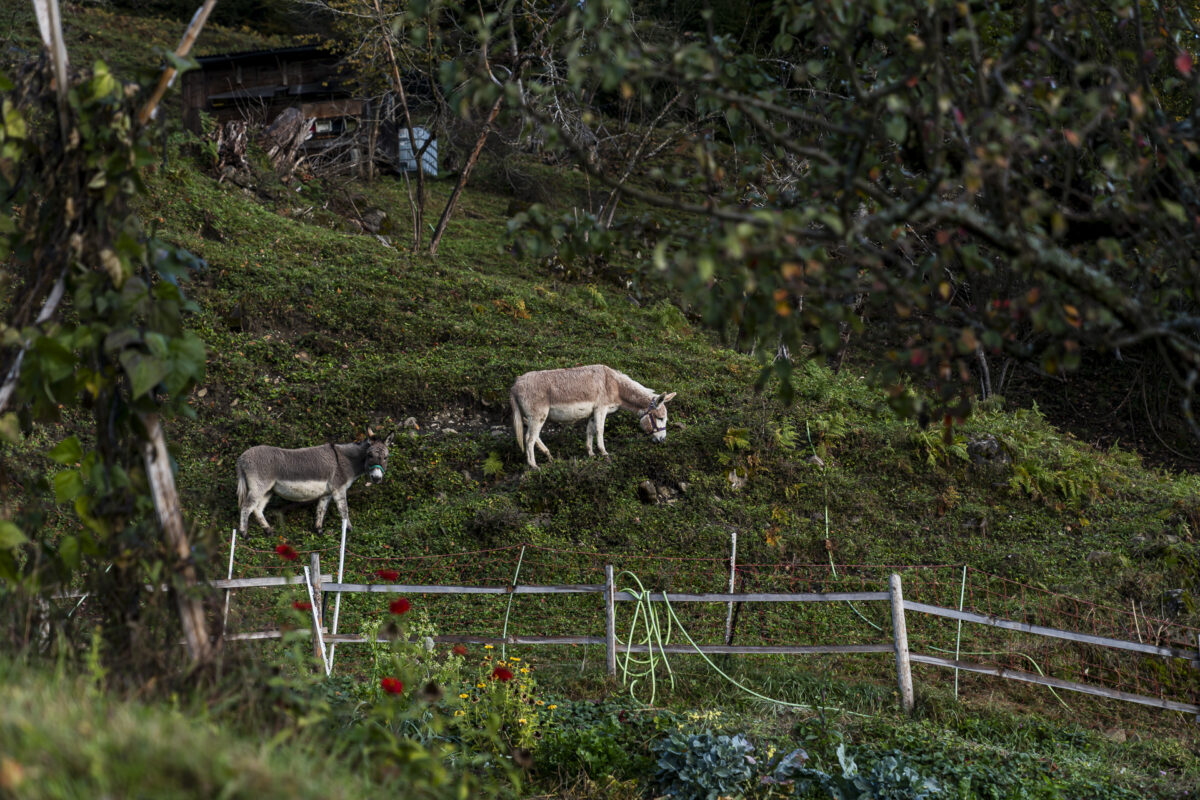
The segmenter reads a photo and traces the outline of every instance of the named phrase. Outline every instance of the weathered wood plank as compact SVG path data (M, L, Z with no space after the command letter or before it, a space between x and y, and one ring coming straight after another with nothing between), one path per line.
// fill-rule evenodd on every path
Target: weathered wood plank
M441 635L430 637L437 643L449 644L536 645L566 645L605 644L605 638L596 636L525 636L511 635L507 637L464 635ZM360 634L330 634L325 637L327 642L350 643L364 643L368 640ZM382 637L378 640L386 640ZM415 642L415 638L409 640Z
M1200 666L1195 652L1069 631L970 612L962 611L911 601L905 601L904 609L982 624L994 627L1107 647L1188 660Z
M664 597L671 602L827 602L872 601L888 600L890 596L888 592L797 593L675 593L667 592ZM638 597L628 592L617 592L614 599L618 601L637 601ZM654 602L663 602L664 592L648 593L647 600Z
M1044 676L1008 668L987 666L940 657L910 653L910 660L914 662L958 669L1067 690L1193 714L1200 713L1200 706L1130 693L1098 686Z
M210 581L207 585L217 589L264 588L297 584L302 585L306 582L303 574L287 576L276 576L248 578L221 579ZM319 577L322 583L332 580L332 575L324 574Z
M793 655L828 654L892 653L893 644L881 644L789 646L714 645L699 645L699 652L706 654L739 654L752 655L770 654ZM617 653L646 653L651 651L672 654L697 654L697 648L691 645L668 645L661 647L642 644L617 644Z
M505 586L473 586L382 584L330 583L324 586L324 592L369 593L438 594L514 594L522 595L603 593L605 588L604 584L578 584L534 586L522 585L512 588Z

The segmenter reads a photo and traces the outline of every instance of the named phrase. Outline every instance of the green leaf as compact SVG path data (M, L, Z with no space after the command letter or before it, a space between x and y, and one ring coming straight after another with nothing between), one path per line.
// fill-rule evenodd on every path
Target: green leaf
M62 441L46 454L49 458L59 464L64 465L76 464L81 460L83 453L82 447L77 437L72 436Z
M896 29L897 25L893 20L886 16L880 15L876 15L871 21L870 26L873 33L877 36L884 36Z
M11 443L17 443L20 438L20 429L18 415L14 412L10 412L0 417L0 438Z
M20 529L13 522L6 520L0 520L0 549L12 549L29 541Z
M56 473L54 477L54 484L56 501L60 503L70 502L84 492L84 485L80 471L76 469L68 469Z
M134 400L150 392L169 372L169 367L164 360L133 350L126 350L120 357L121 363L130 379L132 385L131 392Z
M59 556L68 567L73 570L78 568L81 562L80 545L78 538L74 536L68 536L63 538L59 546Z

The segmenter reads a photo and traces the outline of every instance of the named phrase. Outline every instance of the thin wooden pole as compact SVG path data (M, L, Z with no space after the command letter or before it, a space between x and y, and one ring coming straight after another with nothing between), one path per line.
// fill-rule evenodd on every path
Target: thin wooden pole
M606 661L607 673L611 678L616 678L616 656L615 590L614 571L613 565L605 565L606 637Z
M728 593L733 594L735 587L737 544L737 533L736 529L731 532L731 553L729 571L729 580ZM734 608L734 604L731 600L728 605L725 633L725 644L728 646L732 644L733 631L732 628Z
M187 56L203 28L208 17L216 3L216 0L206 0L202 6L198 9L190 22L175 52L176 57L183 58ZM167 90L171 86L178 72L173 65L168 64L164 70L149 100L139 113L138 120L139 124L144 125L156 115L158 105Z
M348 527L348 520L343 519L339 552L339 564L337 578L339 584L343 583L346 540ZM336 592L335 597L333 619L331 633L337 635L340 611L341 592ZM331 674L333 667L336 649L336 641L331 644L329 652L327 668L327 674Z
M900 574L893 573L889 579L896 665L901 705L905 713L912 713L914 706L914 699L904 607Z
M237 528L232 529L229 558L227 574L227 580L232 580L237 533ZM226 589L225 593L224 602L222 624L222 635L227 626L227 621L230 605L231 595L232 589Z
M967 576L967 565L964 563L962 571L962 581L960 589L960 601L958 609L961 614L963 610L965 599L965 588ZM955 661L959 661L960 653L962 622L960 618L957 622L957 627L955 657ZM958 698L959 682L959 671L957 667L955 670L955 697Z
M311 556L309 580L310 601L312 605L312 612L314 627L314 641L313 645L314 657L319 658L327 673L329 669L324 650L321 632L323 597L319 553L313 552Z
M488 136L492 129L492 124L500 112L504 96L502 93L494 103L482 127L473 150L470 154L432 235L429 251L431 256L436 256L439 245L459 198L478 159ZM419 171L423 170L423 157L417 163Z
M314 592L314 584L310 567L304 566L304 579L308 594L311 608L313 634L315 642L314 651L328 677L329 674L329 665L326 659L324 637L321 627L317 607L318 600ZM320 576L317 572L316 579L319 586Z
M183 586L176 590L176 600L186 643L193 664L202 664L209 661L215 654L215 648L209 637L202 601L195 591L199 582L183 520L179 497L176 488L161 423L157 414L150 413L141 416L146 432L143 442L143 460L159 523L168 547L178 560Z

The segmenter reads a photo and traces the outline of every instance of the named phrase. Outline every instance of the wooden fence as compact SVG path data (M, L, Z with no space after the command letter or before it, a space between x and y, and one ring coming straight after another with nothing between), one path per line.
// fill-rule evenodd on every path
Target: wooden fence
M636 593L617 590L612 565L605 567L605 584L463 586L389 583L378 584L346 583L321 574L319 556L315 552L300 576L213 580L212 587L226 590L226 614L229 591L304 584L310 597L314 652L328 675L333 671L336 644L365 643L363 635L338 632L338 611L341 594L369 593L423 595L538 595L597 594L605 596L605 635L553 636L519 636L440 635L433 638L435 642L524 645L604 645L608 675L616 676L618 655L631 653L778 654L784 655L893 653L901 706L910 712L914 703L911 668L913 662L976 673L1171 710L1200 715L1200 705L1138 694L1014 669L910 652L907 637L906 613L932 615L980 625L1167 659L1181 659L1193 669L1200 669L1200 641L1197 650L1186 650L1089 634L904 600L900 574L891 574L888 591L785 593ZM831 644L796 646L764 646L727 644L681 645L634 644L617 640L615 604L625 602L669 603L802 603L889 602L893 632L890 642L859 644ZM227 640L273 639L284 635L278 630L224 634ZM326 596L335 595L335 610L332 628L323 625Z

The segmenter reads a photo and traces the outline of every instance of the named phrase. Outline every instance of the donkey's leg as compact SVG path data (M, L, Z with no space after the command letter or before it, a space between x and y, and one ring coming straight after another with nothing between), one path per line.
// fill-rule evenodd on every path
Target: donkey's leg
M595 422L597 443L600 454L606 458L608 455L604 441L604 429L606 416L606 412L602 409L598 409L594 415Z
M318 534L321 533L323 523L328 505L331 499L331 495L327 494L319 499L317 504L315 529Z
M525 449L526 459L529 466L536 469L537 465L534 453L535 447L539 448L544 452L548 459L552 458L548 450L540 440L540 432L546 421L546 416L531 416L529 419L526 434Z
M255 501L254 497L245 497L239 509L239 532L244 536L247 532L247 527Z
M264 516L263 512L270 498L270 492L269 490L262 493L254 504L252 512L264 530L269 534L272 532L272 528Z
M588 456L590 457L594 456L593 445L593 440L596 430L595 416L589 420L586 429L586 447Z
M348 505L346 491L343 490L339 491L335 491L332 496L336 504L340 516L347 529L353 528L349 520Z

